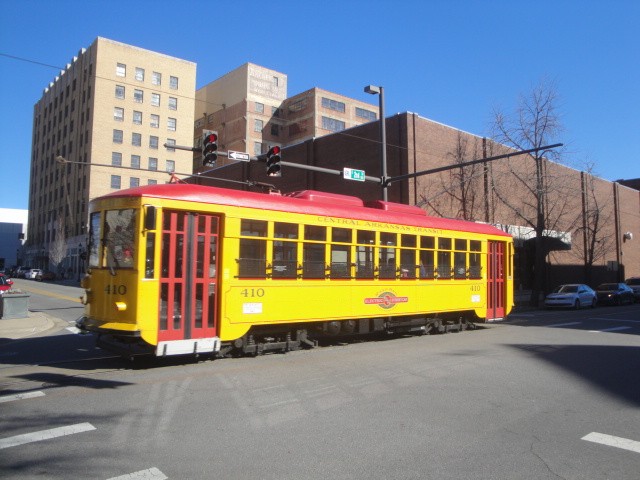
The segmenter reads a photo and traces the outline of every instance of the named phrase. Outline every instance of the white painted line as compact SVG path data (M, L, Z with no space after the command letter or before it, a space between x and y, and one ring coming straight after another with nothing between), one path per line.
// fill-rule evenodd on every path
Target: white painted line
M568 326L579 325L583 322L572 322L568 323L565 323L548 325L547 327L555 328L556 327L563 327Z
M584 440L605 445L640 453L640 442L610 435L593 432L581 438Z
M61 427L10 437L4 439L0 439L0 449L2 449L39 441L46 440L58 437L94 430L97 429L89 423L81 423L78 424Z
M589 320L605 321L610 322L634 323L640 323L640 320L630 320L624 319L610 318L590 317Z
M632 327L628 327L623 326L619 327L614 327L606 329L596 330L590 330L590 333L595 333L610 332L626 330L632 329Z
M110 478L106 480L142 480L146 479L155 480L165 480L169 478L158 469L154 467L152 468L132 473L121 476Z
M32 391L34 392L29 392L17 394L12 395L0 396L0 403L20 400L45 396L45 393L41 391Z

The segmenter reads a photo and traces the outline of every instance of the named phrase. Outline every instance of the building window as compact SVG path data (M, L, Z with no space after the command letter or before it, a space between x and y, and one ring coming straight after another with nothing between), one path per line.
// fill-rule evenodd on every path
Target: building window
M151 96L151 105L154 106L160 106L160 94L154 93L152 93Z
M152 84L155 85L161 85L161 78L162 76L160 72L152 72Z
M259 119L255 119L254 122L254 131L257 132L262 132L264 123L263 122L263 121Z
M345 103L330 99L323 97L322 100L322 107L337 111L343 113L345 112Z
M158 159L153 157L149 157L149 164L148 169L151 170L156 171L158 167Z
M370 121L373 121L377 119L377 115L376 113L362 108L356 107L355 110L356 116Z
M260 155L262 152L262 143L260 142L254 142L254 155Z
M171 89L178 89L178 77L172 76L170 76L170 85L169 85Z
M143 90L138 89L134 89L134 101L137 103L143 103L143 94L144 94Z
M168 118L167 121L167 129L170 131L176 131L177 125L177 120L174 118Z
M142 125L142 112L138 111L133 111L133 123L137 125Z
M111 188L116 189L120 189L121 187L121 177L118 175L111 175Z
M117 121L124 121L124 109L119 107L115 107L114 110L114 120Z
M112 152L112 166L122 166L122 154L119 152Z
M136 66L135 73L135 79L139 81L144 81L145 70L143 68L137 67Z
M167 147L167 151L174 152L175 150L176 149L169 147L172 145L176 145L176 140L174 139L167 139L166 143Z
M271 127L271 135L274 136L279 136L279 126L276 124L272 124Z
M255 102L255 112L258 113L263 114L264 112L264 105L263 103Z
M158 147L158 137L156 136L150 136L150 140L149 147L155 149L159 148Z
M131 177L130 180L130 185L128 185L132 188L138 187L140 183L140 179L137 177Z
M113 143L123 144L123 131L121 130L114 129L113 132Z
M157 180L153 179L148 179L148 185L157 185Z
M132 145L135 146L141 146L141 134L139 133L132 133Z
M131 158L131 167L139 169L140 167L141 162L140 161L141 159L139 155L132 155Z
M167 160L166 163L166 171L170 173L174 172L175 170L175 161L173 160Z
M120 85L116 85L115 90L115 97L118 99L124 99L125 97L125 86Z
M345 122L322 116L322 128L334 132L341 131L345 129Z
M125 64L117 63L116 70L116 76L122 77L126 77L126 66Z
M151 114L150 117L151 118L150 125L153 128L159 128L159 124L160 120L159 119L159 115Z
M171 110L177 110L177 98L175 97L169 97L168 100L168 108Z
M279 87L279 77L275 76L273 78L273 85L277 87L278 85Z

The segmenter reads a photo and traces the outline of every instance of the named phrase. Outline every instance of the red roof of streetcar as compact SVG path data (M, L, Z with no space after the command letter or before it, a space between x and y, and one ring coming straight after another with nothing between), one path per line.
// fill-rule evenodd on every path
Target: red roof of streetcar
M400 224L422 227L510 237L511 235L491 225L461 220L427 216L425 211L418 207L382 201L364 202L356 197L309 190L287 194L269 194L181 183L151 185L116 191L100 198L141 197L180 200L206 204L216 204L220 205L326 216L383 223Z

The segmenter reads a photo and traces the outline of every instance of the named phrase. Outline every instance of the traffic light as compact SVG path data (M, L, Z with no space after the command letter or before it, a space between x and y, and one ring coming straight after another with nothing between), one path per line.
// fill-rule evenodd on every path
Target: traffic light
M268 176L277 177L281 177L281 167L280 163L281 159L280 153L281 149L279 146L274 146L269 149L266 155L266 171Z
M204 130L202 140L202 148L203 166L212 167L216 165L218 144L217 146L218 138L218 134L216 131Z

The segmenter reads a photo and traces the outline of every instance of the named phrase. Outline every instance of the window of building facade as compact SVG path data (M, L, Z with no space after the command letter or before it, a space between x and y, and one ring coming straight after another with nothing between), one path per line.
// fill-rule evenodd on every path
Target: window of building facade
M176 131L177 125L177 119L173 118L168 118L167 121L167 129L170 131Z
M114 107L114 120L117 121L124 121L124 109L119 107Z
M130 180L130 185L129 185L131 188L138 187L140 183L140 179L137 177L131 177Z
M120 85L116 85L115 88L115 98L120 99L125 99L125 86Z
M149 179L147 183L149 185L157 185L157 180L153 179Z
M140 163L141 157L138 155L131 155L131 167L134 168L138 168L139 170L140 166L141 162Z
M116 76L122 77L126 77L126 65L121 63L117 63L116 70Z
M118 167L122 165L122 154L119 152L112 152L112 160L111 164L114 166L118 166Z
M254 155L260 155L262 152L262 143L260 142L254 142Z
M159 128L160 119L159 115L153 114L151 114L150 117L150 126L153 128Z
M271 124L271 135L274 136L279 136L279 125L275 124Z
M132 133L132 145L135 146L141 146L141 134L139 133L134 133L136 132Z
M255 119L254 122L254 131L257 132L262 132L264 123L263 121L259 119Z
M168 100L168 108L171 110L177 110L177 98L175 97L169 97Z
M172 76L170 76L170 83L169 85L171 89L178 89L178 77Z
M175 161L173 160L166 160L166 171L171 173L175 171Z
M159 72L152 72L152 84L155 85L161 85L162 74Z
M151 105L154 106L160 106L160 94L154 93L152 93L151 96Z
M144 94L143 90L138 89L134 89L134 101L137 103L143 103L143 98Z
M362 108L356 107L355 108L356 117L362 118L371 121L373 121L377 119L377 115L376 113Z
M156 171L158 167L158 159L153 157L149 157L148 162L148 169L151 170Z
M138 111L133 111L133 124L140 125L142 125L142 112Z
M167 151L172 152L176 151L174 150L176 149L169 147L176 144L176 140L174 139L169 139L169 137L166 141L167 147Z
M158 147L158 137L156 136L150 136L150 140L149 147L155 149L159 148Z
M114 129L113 132L113 143L123 144L123 131L121 130Z
M255 112L258 113L263 114L264 112L264 105L263 103L255 102Z
M322 107L344 113L345 111L345 103L330 99L323 96L322 101Z
M137 67L136 66L135 73L135 79L138 81L144 81L145 70L143 68Z
M118 175L111 175L111 182L110 184L111 188L116 189L120 189L121 187L121 177Z
M344 130L346 126L345 122L327 117L322 116L322 128L331 131L335 132Z

